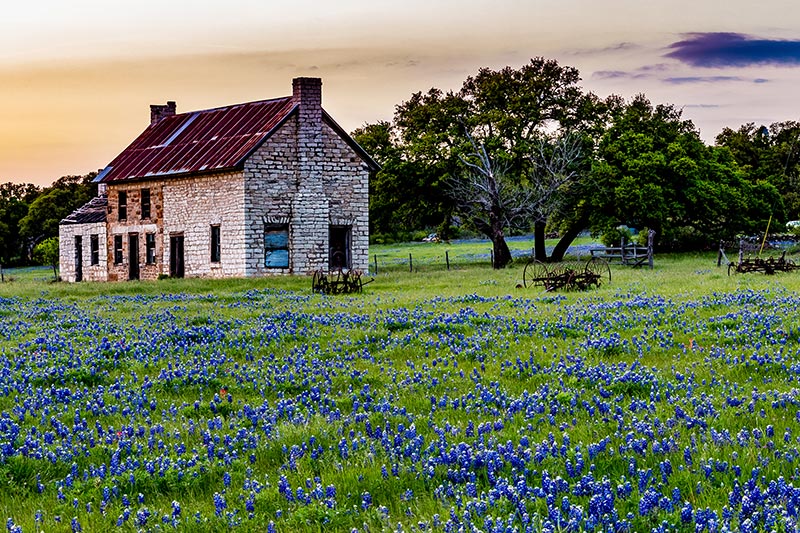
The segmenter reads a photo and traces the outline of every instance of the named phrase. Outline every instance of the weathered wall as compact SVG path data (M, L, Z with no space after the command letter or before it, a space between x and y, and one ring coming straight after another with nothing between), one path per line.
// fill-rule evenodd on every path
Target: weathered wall
M326 124L323 128L324 156L322 160L323 186L329 205L329 216L331 225L352 226L351 241L352 268L368 271L369 262L369 193L368 189L369 171L368 165L356 153L335 131Z
M182 233L184 237L185 276L222 277L246 276L246 248L244 186L244 176L242 172L229 172L165 180L162 188L164 205L163 224L163 262L166 273L169 269L169 257L170 235ZM211 263L211 225L220 225L221 262Z
M328 124L323 124L319 135L321 142L311 158L304 163L305 173L299 167L300 154L297 119L293 117L276 132L247 160L244 171L246 197L247 275L266 275L282 273L306 274L318 269L328 270L329 225L351 226L352 268L368 270L368 166ZM264 263L264 223L288 223L290 234L290 269L265 268ZM310 179L308 172L313 167Z
M289 269L266 268L264 264L264 229L266 223L283 224L290 224L290 243L294 237L294 229L291 224L293 201L297 188L297 172L296 119L290 119L247 159L244 170L246 220L245 224L246 268L246 275L266 275L288 273L295 271L295 259L290 252Z
M128 235L135 233L139 235L139 255L140 279L155 279L161 274L168 271L168 264L164 265L162 255L163 211L164 203L162 191L163 181L148 181L142 182L119 184L109 184L107 188L109 210L107 215L108 235L106 246L106 257L109 281L123 281L128 279L129 267L129 242ZM154 233L156 237L156 262L150 265L146 264L145 237L146 233ZM148 219L141 216L141 192L142 188L149 188L151 199L151 215ZM114 235L122 235L123 251L123 261L119 265L114 262ZM127 218L120 221L118 208L120 191L127 191Z
M101 223L77 224L67 224L59 226L59 240L60 276L62 280L69 282L76 282L76 269L75 236L78 235L82 236L83 281L107 281L106 223ZM98 235L99 261L98 265L91 265L91 246L90 241L93 234Z
M109 236L107 240L109 280L128 280L129 267L128 234L139 233L139 251L140 279L155 279L161 274L169 274L170 236L182 233L184 237L184 276L223 277L244 276L244 208L243 177L241 171L197 176L152 180L129 184L111 184L108 189L110 211L108 216ZM211 264L211 225L220 225L221 249L221 262ZM156 233L156 263L151 265L146 264L145 233ZM141 219L141 188L149 188L151 192L151 218ZM114 235L123 235L123 262L115 266L113 245ZM118 193L122 190L127 191L127 219L120 221L118 215Z

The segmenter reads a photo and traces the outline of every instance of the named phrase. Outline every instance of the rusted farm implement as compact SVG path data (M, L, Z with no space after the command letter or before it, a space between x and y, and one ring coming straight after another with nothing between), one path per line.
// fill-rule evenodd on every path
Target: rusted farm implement
M375 280L363 281L363 271L354 269L338 269L327 272L320 270L314 271L312 279L312 292L329 295L359 293L362 292L363 286Z
M526 265L523 274L524 287L543 286L547 292L560 289L573 290L585 290L593 286L598 287L604 278L611 281L611 271L607 260L598 257L594 257L585 262L571 261L549 264L533 260Z
M791 260L785 258L785 251L778 257L769 257L765 259L759 257L751 258L749 257L741 258L739 262L730 262L728 265L728 273L729 277L733 273L747 273L758 272L770 275L780 272L789 272L798 269L800 267Z

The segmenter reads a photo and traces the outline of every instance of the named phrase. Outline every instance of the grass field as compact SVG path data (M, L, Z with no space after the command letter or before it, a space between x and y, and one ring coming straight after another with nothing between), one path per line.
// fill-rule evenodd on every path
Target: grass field
M10 531L103 531L107 530L256 531L796 531L800 499L800 314L800 273L728 276L711 255L657 256L654 270L612 268L612 281L588 292L551 293L521 288L523 260L502 271L491 270L475 242L476 252L453 246L451 255L476 258L453 263L451 270L423 266L447 245L378 247L371 253L397 265L380 270L362 294L342 298L312 294L308 277L216 281L191 279L111 284L52 284L47 269L6 271L14 280L0 285L0 513ZM410 252L420 258L420 270L409 274L400 260Z

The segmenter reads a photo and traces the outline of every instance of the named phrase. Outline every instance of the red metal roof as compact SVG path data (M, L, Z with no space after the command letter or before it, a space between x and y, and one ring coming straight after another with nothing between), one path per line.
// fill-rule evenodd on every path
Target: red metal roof
M276 99L246 103L224 107L169 116L150 126L104 169L94 181L106 183L153 177L222 170L237 168L251 152L259 146L295 109L296 103L290 96Z

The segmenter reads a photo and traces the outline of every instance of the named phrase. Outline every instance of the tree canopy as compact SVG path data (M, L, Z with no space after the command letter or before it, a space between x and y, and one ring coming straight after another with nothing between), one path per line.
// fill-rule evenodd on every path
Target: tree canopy
M58 237L58 223L73 211L91 199L96 193L96 186L92 181L97 173L92 173L82 176L65 176L43 189L30 184L22 184L6 183L0 184L0 264L22 264L30 261L32 252L36 244L50 237Z
M494 241L508 231L534 231L536 258L559 261L576 235L586 228L598 236L622 224L656 230L659 246L672 249L703 248L738 234L763 232L769 218L779 222L800 217L800 122L779 122L767 127L748 124L736 130L727 128L720 133L714 146L705 145L693 123L683 118L680 110L669 104L653 104L641 93L628 101L615 95L602 99L581 89L578 70L538 57L519 68L482 69L466 79L458 92L436 89L416 93L396 107L393 121L365 125L353 135L383 166L370 184L371 233L378 240L407 237L413 230L437 227L444 238L450 237L453 224L488 235ZM511 197L529 197L538 190L538 209L530 209L525 217L504 216L501 230L480 222L450 190L477 192L464 184L475 183L475 145L484 151L504 191L520 188ZM566 138L579 148L568 161L561 158L557 173L554 164ZM545 253L544 238L547 231L557 231L561 239L549 258ZM557 182L566 175L573 177L547 193L546 184ZM519 209L506 207L509 214Z

